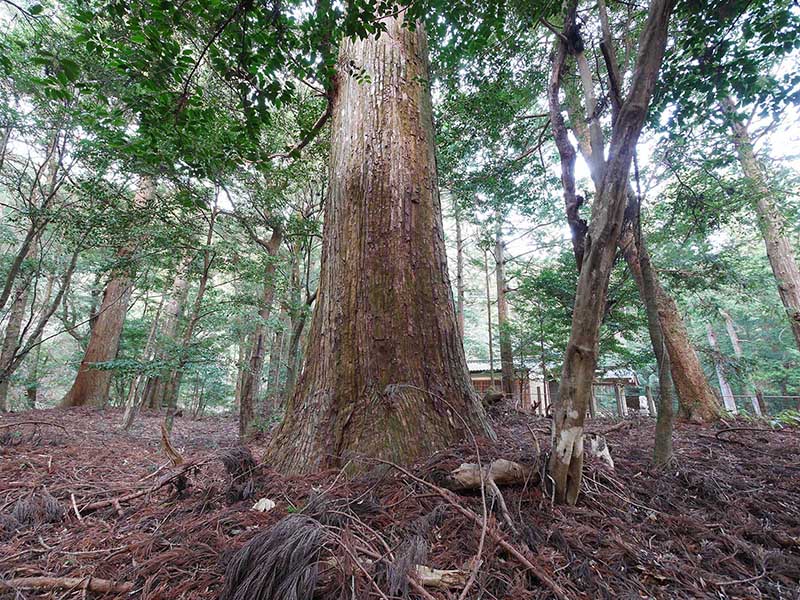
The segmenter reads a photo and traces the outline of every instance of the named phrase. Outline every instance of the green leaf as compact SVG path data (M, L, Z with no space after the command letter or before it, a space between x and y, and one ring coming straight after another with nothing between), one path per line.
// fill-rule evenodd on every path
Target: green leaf
M75 82L79 78L80 74L80 69L79 65L75 62L69 59L61 59L60 62L62 68L66 76L70 81Z
M41 4L35 4L30 7L29 7L28 11L31 15L35 16L40 14L43 12L43 8Z

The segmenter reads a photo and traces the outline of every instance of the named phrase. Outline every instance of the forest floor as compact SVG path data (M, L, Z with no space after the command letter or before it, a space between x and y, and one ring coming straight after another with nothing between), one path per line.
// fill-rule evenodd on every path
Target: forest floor
M320 544L309 554L318 572L316 598L459 598L468 578L466 598L800 598L800 430L742 421L705 428L679 423L675 433L675 465L660 471L651 467L652 419L634 420L615 428L613 421L592 421L588 429L605 433L616 465L613 471L595 458L587 459L583 492L576 507L553 506L539 484L502 488L511 526L487 495L488 517L484 521L481 491L452 495L428 483L462 463L503 458L529 464L538 472L537 449L548 451L549 421L502 408L492 409L498 440L469 441L402 471L379 463L351 479L336 470L296 478L281 476L264 463L232 480L220 456L236 474L236 420L228 417L178 418L171 442L187 462L174 468L162 450L158 415L141 415L129 433L119 431L120 413L113 410L45 410L0 416L0 580L47 587L0 591L0 598L85 598L216 599L222 591L226 566L246 542L275 544L278 521L295 523L306 545ZM297 556L277 555L298 540L284 539L282 547L249 559L261 565L261 588L289 583L303 593L309 568ZM410 587L406 574L411 564L462 571L452 590ZM276 503L267 513L253 510L255 500L266 497ZM265 438L248 445L257 462L264 456ZM105 584L127 591L92 592ZM240 554L237 559L242 568L255 568ZM275 587L262 598L281 598ZM257 598L252 591L238 598Z

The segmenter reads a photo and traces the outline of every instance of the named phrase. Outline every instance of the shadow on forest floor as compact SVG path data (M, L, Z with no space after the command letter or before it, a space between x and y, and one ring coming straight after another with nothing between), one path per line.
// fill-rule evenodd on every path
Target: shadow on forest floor
M93 598L210 599L220 595L226 566L246 542L257 536L279 537L278 521L302 511L306 527L331 534L312 557L317 598L459 597L465 576L453 590L409 590L405 575L414 563L471 574L483 529L425 484L383 464L349 480L333 470L302 477L283 476L260 464L249 472L247 453L238 449L235 418L178 419L172 441L187 463L172 468L161 447L158 416L142 414L130 433L119 432L120 412L54 409L0 416L0 582L22 578L78 578L58 581L59 588L0 591L0 598ZM642 419L606 434L617 469L611 471L598 461L587 459L583 493L576 507L553 507L539 485L502 488L515 534L500 515L490 511L479 569L466 597L492 599L565 598L795 598L800 580L800 429L771 430L764 424L736 423L707 428L679 423L675 437L676 464L660 472L649 464L655 425ZM535 467L537 447L548 451L550 422L498 407L492 409L498 440L477 440L483 464L502 457ZM471 442L452 448L408 469L413 475L430 481L436 472L476 460L476 446ZM482 515L480 491L457 495L461 507ZM538 577L499 542L501 537L537 569ZM251 510L259 498L268 498L276 504L268 513ZM264 454L264 439L248 444L256 463ZM613 422L593 422L591 429L607 431ZM97 592L105 581L115 592ZM328 504L319 510L321 495Z

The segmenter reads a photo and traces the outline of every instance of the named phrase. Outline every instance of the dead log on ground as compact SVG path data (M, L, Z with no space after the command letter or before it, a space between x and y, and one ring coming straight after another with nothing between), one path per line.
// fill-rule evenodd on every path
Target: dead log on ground
M491 480L498 486L520 485L527 483L537 484L539 476L537 469L504 459L497 459L492 462L483 478L484 482ZM480 489L482 484L481 470L478 464L472 463L463 463L459 467L443 477L438 483L443 487L452 491L464 491Z
M61 589L74 590L84 590L104 594L111 593L122 594L129 593L134 587L132 583L126 582L120 583L105 579L96 578L91 577L24 577L5 580L0 580L0 589L11 590L31 589L36 590Z

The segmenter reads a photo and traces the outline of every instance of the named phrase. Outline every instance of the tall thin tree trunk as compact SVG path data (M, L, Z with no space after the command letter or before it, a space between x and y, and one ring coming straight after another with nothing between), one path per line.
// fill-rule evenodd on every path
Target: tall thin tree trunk
M14 292L0 355L0 371L8 370L12 363L20 344L20 335L27 305L29 296L29 290L35 275L18 279ZM7 398L10 385L10 376L14 371L10 371L7 377L0 380L0 412L8 412L8 403ZM26 260L34 260L37 253L37 244L35 241L29 250Z
M485 276L486 298L487 311L488 333L489 366L490 376L490 384L493 389L495 385L494 364L493 336L492 325L491 294L490 291L491 289L488 264L488 251L484 249L484 266Z
M125 407L125 411L123 417L123 429L127 431L132 425L138 412L139 408L145 401L144 395L139 402L140 390L143 378L140 372L135 377L131 385ZM142 355L142 363L148 363L154 357L156 346L156 336L161 316L165 301L165 297L162 294L156 313L153 318L151 326Z
M654 462L658 465L665 465L672 460L672 435L674 415L673 402L673 381L671 373L671 363L663 335L656 298L659 284L643 239L637 246L632 222L624 230L619 244L638 289L645 308L649 335L656 360L660 394L656 425L656 431L654 447Z
M605 308L609 280L623 222L632 157L645 118L664 53L669 18L674 7L674 0L651 0L648 16L641 33L637 60L627 97L620 108L613 126L607 161L603 161L602 170L587 235L576 292L570 336L565 355L553 421L553 449L549 464L549 472L553 481L555 501L574 504L577 500L581 485L583 460L583 425L591 393L591 387L597 362L600 327ZM564 61L569 48L563 40L554 56L554 67L551 81L555 80L556 101ZM570 27L576 22L574 5L564 21Z
M733 140L743 172L752 184L752 194L761 232L766 246L766 252L791 329L795 339L796 346L800 351L800 272L793 248L784 230L786 226L784 219L772 198L773 194L767 182L763 168L755 154L750 136L746 124L736 119L734 101L729 97L722 101L723 110L727 113L731 121Z
M248 366L243 372L240 388L239 429L240 437L248 434L255 418L255 409L262 378L268 332L267 322L271 313L275 290L275 276L277 265L274 259L282 242L282 231L276 227L271 234L269 256L265 271L259 318L252 336L252 345L249 355Z
M727 332L733 348L735 357L740 361L743 359L743 353L740 341L731 315L727 311L719 310L725 321ZM751 402L754 412L758 416L762 416L764 411L759 400L757 390L755 391L752 383L748 374L747 379L747 392L750 396Z
M191 252L187 252L178 266L168 298L163 308L164 317L158 337L158 357L161 362L166 362L174 355L177 344L177 332L188 294L189 286L189 273L194 257ZM162 367L160 372L147 378L142 404L152 410L160 410L164 404L165 379L170 371Z
M164 389L164 402L167 407L164 424L168 432L171 432L177 410L177 403L185 367L189 358L189 350L196 327L200 320L201 316L202 303L207 289L210 276L213 257L211 248L214 234L214 228L218 212L216 202L211 210L203 253L203 266L195 298L177 350L177 363L170 376L165 382Z
M252 344L250 339L250 335L242 335L239 341L238 348L237 369L237 373L234 396L234 407L238 414L239 409L241 405L241 386L245 371L248 367L249 357L248 351Z
M112 277L105 290L95 324L91 331L86 351L82 360L74 383L62 401L62 406L104 406L107 402L113 374L113 370L99 369L94 366L113 360L116 357L133 284L130 265L123 265L113 272ZM146 177L142 177L139 182L133 203L137 206L146 206L154 194L153 181ZM124 262L132 258L138 243L133 240L117 251L117 260Z
M270 350L270 358L267 373L267 387L266 392L263 396L261 410L262 417L266 420L279 410L282 401L281 390L281 376L286 359L287 340L289 336L290 322L289 312L285 304L281 309L280 324L275 328L273 341Z
M500 225L498 222L495 240L495 265L499 340L501 360L501 384L503 392L507 397L513 395L513 384L514 374L512 344L509 330L507 293L507 284L505 274L505 268L504 245Z
M712 353L712 357L725 409L732 414L736 414L737 412L734 395L725 373L720 349L716 335L710 323L706 323L707 336Z
M342 464L353 454L402 462L414 461L466 436L468 429L477 435L491 432L481 406L472 388L456 320L448 274L437 179L426 36L422 22L412 29L401 26L402 16L385 18L386 31L375 37L342 42L332 125L330 183L326 205L319 293L313 319L306 366L280 428L268 448L273 464L284 470L305 471ZM360 79L348 66L352 61L371 75L368 83Z
M465 299L464 272L464 245L460 209L458 205L458 200L454 198L454 216L456 228L456 314L459 333L463 341L465 316L464 317Z

